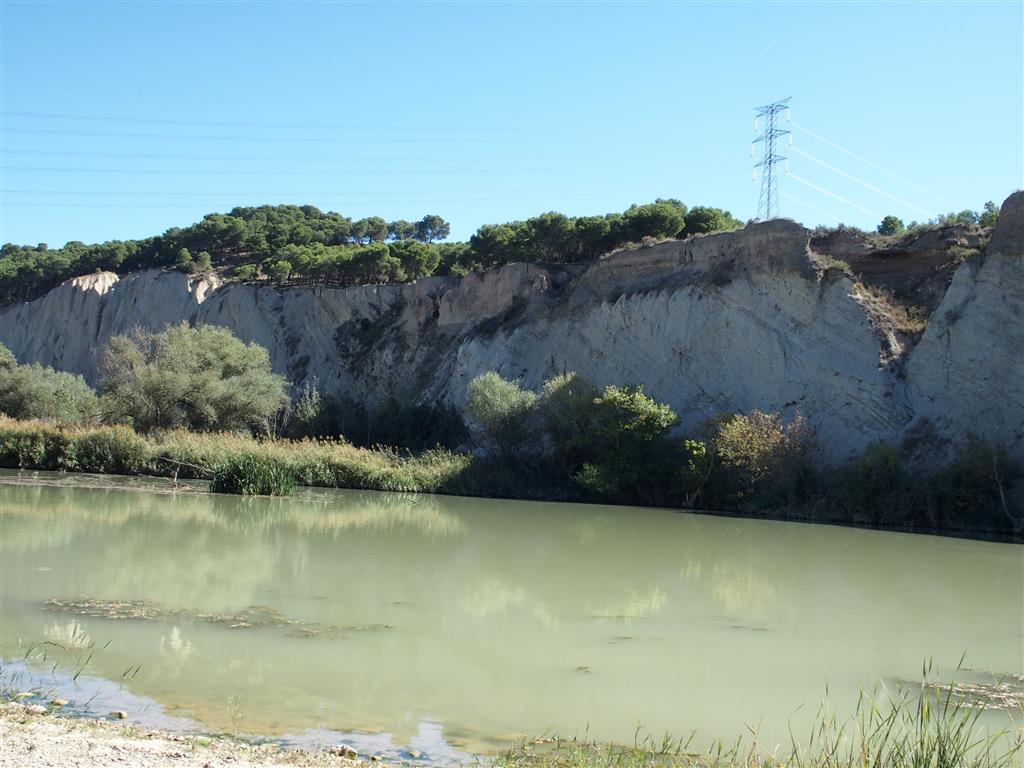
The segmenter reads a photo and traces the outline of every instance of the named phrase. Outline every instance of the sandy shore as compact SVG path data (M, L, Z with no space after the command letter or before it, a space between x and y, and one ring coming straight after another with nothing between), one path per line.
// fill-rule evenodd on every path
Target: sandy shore
M143 766L155 768L248 768L279 766L352 768L382 764L358 757L353 758L331 753L328 748L317 752L276 748L272 745L253 746L228 739L185 736L114 722L60 716L56 714L34 714L20 703L0 704L0 768L107 768L113 766Z

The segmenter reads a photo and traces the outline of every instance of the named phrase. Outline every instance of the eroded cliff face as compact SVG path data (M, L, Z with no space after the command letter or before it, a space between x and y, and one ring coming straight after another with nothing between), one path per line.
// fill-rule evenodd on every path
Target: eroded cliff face
M952 279L916 344L898 343L885 333L854 280L836 269L820 269L808 248L810 232L785 219L752 225L741 231L703 236L615 254L587 266L547 267L519 264L464 278L427 278L410 285L286 289L191 279L179 273L151 271L121 278L105 272L71 280L36 301L0 309L0 338L22 362L38 362L97 379L101 350L111 335L183 321L226 326L243 339L267 346L275 368L298 385L316 378L323 389L375 401L392 395L405 399L462 401L469 380L490 369L534 387L553 374L575 370L597 384L643 384L647 393L674 406L687 428L719 413L759 409L802 414L813 423L830 460L843 461L876 439L895 440L927 418L943 437L955 439L971 431L999 439L1019 457L1024 450L1024 193L1009 198L986 253L949 270Z

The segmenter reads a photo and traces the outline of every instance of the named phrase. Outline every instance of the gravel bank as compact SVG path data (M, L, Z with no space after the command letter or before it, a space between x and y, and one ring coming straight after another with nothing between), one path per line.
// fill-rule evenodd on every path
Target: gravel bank
M382 765L375 762L323 752L279 749L271 745L253 746L224 738L208 738L178 735L114 722L67 717L51 714L34 714L20 703L0 704L0 768L106 768L116 766L144 766L148 768L252 768L268 766L355 768L362 765Z

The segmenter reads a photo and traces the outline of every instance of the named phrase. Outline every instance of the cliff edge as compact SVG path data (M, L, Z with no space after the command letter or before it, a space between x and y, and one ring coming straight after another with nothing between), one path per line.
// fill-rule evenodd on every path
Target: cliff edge
M829 460L843 461L877 439L896 441L927 419L940 437L955 440L972 431L1003 444L1019 459L1024 455L1024 194L1016 192L1006 202L987 248L961 262L950 261L938 243L874 253L847 244L852 259L864 262L864 278L823 264L811 245L811 233L787 219L754 224L739 231L700 236L612 254L585 266L516 264L462 278L430 277L407 285L278 288L190 277L177 272L149 271L122 277L103 272L70 280L36 301L0 308L0 340L24 363L37 362L97 379L101 350L112 335L184 321L226 326L241 338L267 346L275 369L298 385L316 378L323 389L376 402L388 397L461 402L470 379L490 369L534 387L553 374L575 370L597 384L643 384L649 394L674 406L687 428L719 413L759 409L806 416L815 426ZM922 329L906 334L884 319L884 306L867 279L871 270L914 282L907 290L927 291Z

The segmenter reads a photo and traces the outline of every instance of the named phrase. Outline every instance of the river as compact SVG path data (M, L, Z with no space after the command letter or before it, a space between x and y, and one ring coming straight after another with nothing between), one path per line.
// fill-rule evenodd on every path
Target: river
M518 733L576 735L632 742L635 733L695 735L698 745L758 728L762 744L789 743L788 728L805 728L826 695L839 707L854 704L860 690L920 680L923 662L933 659L939 678L949 679L964 653L964 665L997 676L1024 673L1024 546L849 528L696 515L667 510L342 491L304 491L289 500L157 492L167 481L124 480L120 489L83 487L81 479L37 472L43 483L14 483L16 472L0 473L0 647L8 689L49 683L83 713L125 709L133 720L260 736L305 745L343 738L388 754L422 753L438 762L501 745Z

